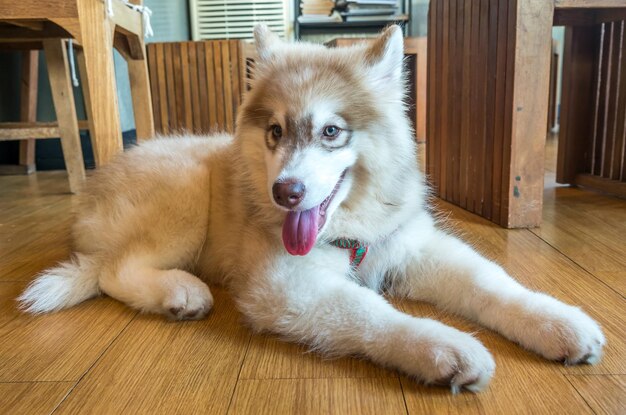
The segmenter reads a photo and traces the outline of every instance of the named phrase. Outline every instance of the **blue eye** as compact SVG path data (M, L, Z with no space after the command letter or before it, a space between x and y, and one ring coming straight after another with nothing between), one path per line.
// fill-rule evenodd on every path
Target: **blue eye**
M271 128L272 134L275 139L278 139L282 137L282 127L279 125L273 125Z
M324 127L323 134L326 138L330 138L332 139L337 137L341 131L342 130L338 127L333 125L329 126Z

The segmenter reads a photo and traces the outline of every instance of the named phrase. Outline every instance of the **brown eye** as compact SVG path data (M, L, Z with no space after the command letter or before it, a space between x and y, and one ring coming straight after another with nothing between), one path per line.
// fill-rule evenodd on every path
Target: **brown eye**
M279 125L272 125L271 128L272 134L275 139L280 139L282 136L282 127Z
M329 126L324 127L323 133L324 137L328 138L333 139L337 137L341 131L342 130L338 127L333 125Z

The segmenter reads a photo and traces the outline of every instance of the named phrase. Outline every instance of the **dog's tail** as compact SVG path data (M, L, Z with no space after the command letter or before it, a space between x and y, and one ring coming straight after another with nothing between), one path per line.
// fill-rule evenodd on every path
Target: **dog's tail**
M92 259L85 255L75 254L72 259L61 263L56 267L44 271L31 283L17 300L21 309L27 312L36 314L55 311L75 305L99 294L98 273Z

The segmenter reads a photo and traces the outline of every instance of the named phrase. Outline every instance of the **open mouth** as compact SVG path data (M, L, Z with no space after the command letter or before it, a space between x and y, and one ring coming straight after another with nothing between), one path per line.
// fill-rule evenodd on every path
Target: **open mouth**
M308 254L315 244L318 234L326 222L327 218L327 210L338 191L345 177L347 169L342 174L329 196L318 205L306 210L301 210L291 211L287 213L283 226L282 235L284 245L287 251L292 255L297 255L302 256Z

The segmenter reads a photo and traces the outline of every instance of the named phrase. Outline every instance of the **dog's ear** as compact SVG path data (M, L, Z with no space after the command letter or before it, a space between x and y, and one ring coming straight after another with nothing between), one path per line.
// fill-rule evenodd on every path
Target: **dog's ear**
M271 57L275 49L281 42L278 36L272 32L265 24L257 24L254 28L254 32L255 44L259 59L262 61L267 60Z
M398 25L391 25L383 31L379 37L366 49L365 54L366 64L370 67L375 78L381 81L397 81L401 80L402 75L404 52L404 44L402 30Z

